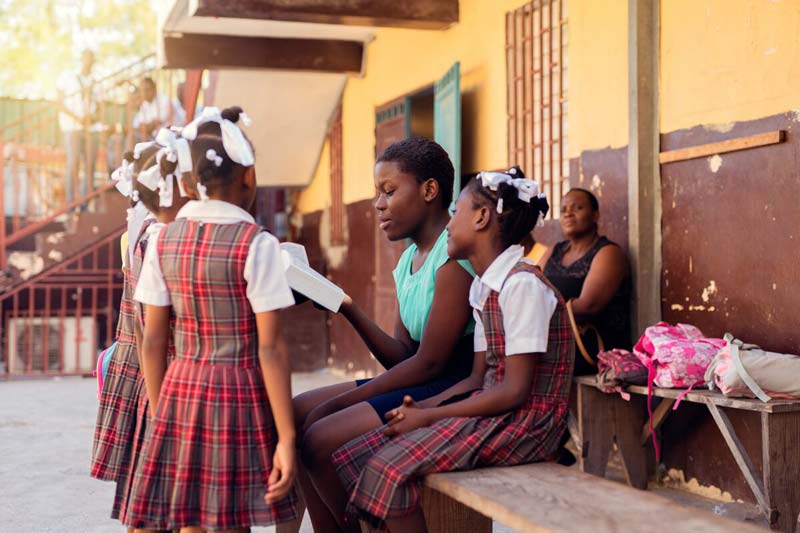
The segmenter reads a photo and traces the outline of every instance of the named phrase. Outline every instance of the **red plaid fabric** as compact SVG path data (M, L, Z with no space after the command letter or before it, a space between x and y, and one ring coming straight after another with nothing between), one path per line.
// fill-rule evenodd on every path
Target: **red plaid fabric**
M574 345L563 300L556 289L544 278L539 269L526 262L519 262L510 272L507 278L522 272L534 273L558 296L558 303L550 321L547 352L537 359L530 393L523 407L498 417L464 417L443 419L432 425L389 439L383 435L383 428L377 429L348 443L334 453L333 458L338 474L350 496L351 511L355 511L379 528L386 518L405 516L419 505L420 483L423 476L430 473L473 469L488 466L507 466L545 460L555 452L566 426L569 390L574 360ZM496 292L491 292L481 314L487 340L487 366L483 390L489 389L503 382L505 370L505 338L502 313Z
M261 228L250 223L212 224L181 219L165 227L158 241L160 261L175 315L176 358L166 372L156 413L147 428L146 442L135 475L124 522L131 527L167 530L190 526L211 530L243 528L255 525L264 526L296 519L296 498L293 494L277 504L267 505L263 499L272 465L276 434L258 361L257 340L254 315L247 299L244 267L249 247Z
M93 443L92 459L90 472L93 478L116 481L121 474L127 472L130 460L130 447L135 429L135 416L138 404L137 388L140 374L134 329L135 314L133 296L139 271L129 268L125 275L117 329L117 348L111 361L101 394ZM146 228L155 221L149 218L144 223L139 235L132 241L135 246L146 233Z
M127 468L117 477L117 488L112 508L112 518L117 518L124 523L126 516L130 492L132 488L135 472L140 462L140 456L144 445L147 426L150 420L149 403L143 375L140 371L138 384L135 394L137 405L134 430L130 446L130 460ZM134 250L131 268L132 277L137 280L142 268L145 250L148 243L148 234L144 234ZM144 329L143 304L134 301L135 311L135 319L141 329ZM167 351L167 362L169 365L175 356L174 338L170 335ZM174 331L174 314L170 320L170 328Z

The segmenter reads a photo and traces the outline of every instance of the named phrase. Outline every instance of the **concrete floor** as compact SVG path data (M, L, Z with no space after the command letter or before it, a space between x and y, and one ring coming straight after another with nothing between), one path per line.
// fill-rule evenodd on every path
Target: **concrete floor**
M82 533L119 533L124 530L119 523L108 518L114 495L114 484L93 479L88 472L97 405L95 380L77 377L0 382L0 532L29 533L73 532ZM293 375L293 389L295 393L342 381L341 377L321 372ZM311 533L310 523L306 520L301 532ZM254 533L264 533L274 528L254 528Z

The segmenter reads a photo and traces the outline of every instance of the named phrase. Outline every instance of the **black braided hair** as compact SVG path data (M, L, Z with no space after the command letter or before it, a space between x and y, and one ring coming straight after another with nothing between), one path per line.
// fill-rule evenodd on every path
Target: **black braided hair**
M484 188L479 175L469 181L467 185L471 194L474 208L489 207L493 217L496 217L503 246L507 247L521 242L534 228L540 216L544 217L550 209L546 198L533 197L529 203L519 199L517 189L512 185L504 183L499 184L496 192L485 186ZM509 175L515 178L525 178L523 171L516 165L513 172L509 171ZM500 199L504 200L501 213L497 213L497 206Z
M243 167L232 160L225 150L222 140L220 125L215 122L205 122L199 126L196 138L190 142L191 155L193 163L194 174L198 184L202 184L210 189L227 186ZM224 109L221 113L222 117L234 123L238 122L243 111L241 107L235 106ZM206 155L209 150L213 150L222 160L221 166L217 166L213 160L209 160ZM251 141L245 136L246 141Z
M402 172L414 175L420 184L429 179L434 179L439 184L441 203L445 208L449 206L453 198L454 168L446 151L438 143L423 137L412 137L394 143L385 149L377 159L376 164L382 162L396 162Z

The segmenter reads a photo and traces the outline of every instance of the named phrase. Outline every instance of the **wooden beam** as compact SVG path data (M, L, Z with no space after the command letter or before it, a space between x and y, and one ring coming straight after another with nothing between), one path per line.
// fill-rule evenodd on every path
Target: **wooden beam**
M186 116L186 123L193 121L200 90L202 86L203 69L190 69L186 71L186 80L184 84L184 89L183 100Z
M724 412L712 403L708 403L707 406L722 435L756 499L762 511L766 512L770 509L765 496L764 485L747 452L735 432L730 421Z
M661 184L658 158L659 152L658 92L659 70L659 20L660 0L628 0L629 96L628 194L629 216L629 247L631 255L634 286L633 338L637 338L646 326L661 321Z
M164 35L165 68L204 69L275 69L351 73L360 73L363 54L363 43L356 41L259 37L246 37L206 34Z
M661 152L659 156L659 162L662 164L709 156L712 155L776 144L784 142L786 132L783 130L777 130L759 134L707 144Z
M324 0L293 0L289 2L285 0L196 0L196 7L189 16L199 16L229 18L257 19L349 25L397 27L421 29L443 29L459 21L459 9L458 0Z

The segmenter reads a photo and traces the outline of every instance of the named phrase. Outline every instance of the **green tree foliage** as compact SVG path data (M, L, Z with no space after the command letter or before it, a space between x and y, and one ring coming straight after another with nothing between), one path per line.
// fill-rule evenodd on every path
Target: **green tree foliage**
M0 95L25 98L51 98L55 96L57 76L66 70L79 68L79 52L89 47L96 55L95 74L102 76L155 51L156 27L155 0L0 0Z

